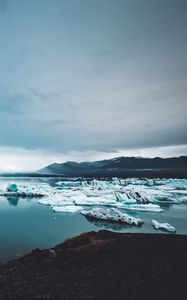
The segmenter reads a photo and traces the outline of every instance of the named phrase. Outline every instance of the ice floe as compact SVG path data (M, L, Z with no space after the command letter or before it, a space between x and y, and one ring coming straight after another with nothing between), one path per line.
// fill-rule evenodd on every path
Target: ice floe
M10 184L9 183L5 191L0 191L0 196L11 197L40 197L38 198L45 196L45 193L40 190L39 190L37 185L29 187L27 186L19 186L13 183Z
M156 229L160 229L165 230L171 232L176 232L176 231L175 227L174 227L168 223L160 223L157 221L156 220L152 220L152 226Z
M85 211L81 211L81 214L89 218L105 221L122 223L127 224L138 226L143 224L144 223L142 219L133 217L125 213L123 213L119 210L115 208L110 208L106 209L102 208L98 208L96 207L89 211L83 210Z
M80 178L76 180L61 180L56 183L56 186L50 187L45 192L45 197L37 201L41 204L48 205L52 207L81 206L101 206L117 208L134 211L142 211L159 212L163 211L162 205L166 205L186 203L187 189L187 180L163 179L135 179L131 178L125 179L113 178L110 180L98 180L96 179L80 180ZM177 186L181 186L185 188L176 189ZM43 191L42 187L41 191Z
M187 204L187 179L162 179L158 178L152 179L140 178L129 178L125 179L121 178L116 178L101 180L96 179L66 178L59 177L51 183L49 181L26 184L28 185L11 183L7 186L0 184L0 196L11 197L38 197L38 204L47 205L51 207L53 211L64 212L80 212L82 208L89 208L99 207L104 209L109 208L119 209L124 211L161 212L164 210L166 205L179 204Z
M146 211L153 212L160 212L164 210L162 209L161 209L159 205L148 203L150 204L139 204L125 205L125 204L121 207L128 210Z
M80 206L69 205L67 206L55 206L51 209L55 212L59 212L68 213L75 213L80 211L84 208Z

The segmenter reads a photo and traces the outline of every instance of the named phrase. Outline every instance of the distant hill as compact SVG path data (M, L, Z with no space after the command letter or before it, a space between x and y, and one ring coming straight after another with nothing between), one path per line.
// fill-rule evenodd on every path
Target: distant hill
M131 176L148 176L169 177L167 176L176 177L187 177L187 156L180 156L182 157L167 158L163 158L157 157L153 158L131 157L119 157L111 159L91 162L83 162L79 163L70 161L63 163L55 163L47 166L38 171L38 173L43 174L51 174L67 176Z

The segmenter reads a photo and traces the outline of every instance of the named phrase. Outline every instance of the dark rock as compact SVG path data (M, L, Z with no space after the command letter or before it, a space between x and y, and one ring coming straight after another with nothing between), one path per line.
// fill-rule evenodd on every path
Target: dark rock
M4 265L0 266L0 299L92 299L187 299L187 236L162 234L128 234L116 233L108 231L100 231L98 232L90 232L68 240L52 249L47 250L34 249L31 253L20 258L11 261Z

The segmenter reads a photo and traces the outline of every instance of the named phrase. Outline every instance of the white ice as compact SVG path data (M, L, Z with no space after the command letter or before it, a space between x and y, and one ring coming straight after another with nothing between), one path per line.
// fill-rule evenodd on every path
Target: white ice
M158 221L154 220L152 220L152 224L154 228L155 226L155 229L163 229L171 232L175 232L176 231L175 227L172 226L168 223L159 223Z
M112 222L116 222L121 223L134 225L138 226L144 223L140 218L135 218L125 213L123 213L117 209L115 208L110 208L106 209L102 208L93 208L93 209L89 211L83 210L85 211L81 211L81 214L87 217L88 217L99 220Z
M54 212L58 212L69 213L75 213L82 210L84 208L80 206L68 205L70 206L55 206L52 208Z
M18 192L11 192L6 190L6 185L1 182L0 185L0 196L24 196L35 197L44 196L37 201L41 204L53 207L78 206L101 206L117 208L129 210L161 212L163 208L159 206L166 203L171 204L187 204L187 180L183 179L146 179L130 178L126 179L114 178L110 180L85 180L81 182L80 178L64 180L58 178L56 186L50 186L47 182L37 183L31 182L27 185L17 184Z
M47 195L47 192L46 194L45 189L46 188L40 189L38 184L32 184L29 186L22 185L18 185L13 183L9 183L6 189L7 190L1 190L0 192L0 196L9 196L26 197L42 197L46 195Z
M137 204L127 205L123 205L122 208L129 210L145 211L154 212L160 212L164 210L162 209L161 209L159 205L148 203L150 204Z
M148 180L148 186L146 179L122 179L114 178L111 180L95 180L82 181L82 182L73 180L71 185L71 180L57 182L61 185L61 189L53 187L49 187L45 197L39 200L39 203L52 206L66 206L70 205L81 206L94 206L98 205L103 206L108 206L116 208L122 208L128 210L148 211L159 212L163 211L159 204L166 203L172 203L170 204L182 203L182 197L184 197L187 190L175 190L175 186L182 186L187 187L187 180L159 179ZM175 194L177 191L181 194Z

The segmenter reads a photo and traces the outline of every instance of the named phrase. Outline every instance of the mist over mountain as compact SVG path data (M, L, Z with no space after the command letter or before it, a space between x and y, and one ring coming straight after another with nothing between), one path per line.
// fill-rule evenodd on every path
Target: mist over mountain
M182 157L163 158L157 157L153 158L133 157L119 157L111 159L91 162L79 162L68 161L64 163L55 163L47 166L37 171L41 174L57 174L65 176L158 176L165 177L163 176L182 177L187 176L187 156L180 156Z

